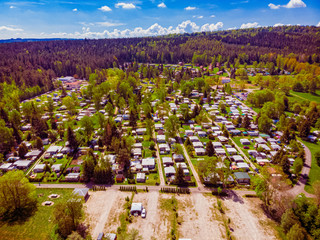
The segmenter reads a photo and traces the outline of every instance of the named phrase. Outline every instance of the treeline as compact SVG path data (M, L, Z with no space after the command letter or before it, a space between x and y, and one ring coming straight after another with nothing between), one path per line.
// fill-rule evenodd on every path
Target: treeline
M225 31L211 33L207 32L181 35L170 35L163 37L129 38L125 39L75 40L67 40L34 42L6 43L0 44L0 82L14 82L25 89L38 85L43 91L53 89L52 78L59 76L75 75L80 78L88 79L91 73L98 69L103 69L113 67L123 68L125 62L162 63L192 62L196 64L207 65L213 62L236 64L236 62L250 64L257 62L273 62L276 66L278 54L288 57L294 61L312 64L320 62L320 39L319 28L315 27L289 26L285 27L278 27Z

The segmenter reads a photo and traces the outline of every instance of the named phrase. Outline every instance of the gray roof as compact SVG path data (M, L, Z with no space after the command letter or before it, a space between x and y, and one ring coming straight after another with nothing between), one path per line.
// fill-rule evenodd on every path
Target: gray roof
M73 194L78 195L81 197L84 197L88 194L89 188L75 188L73 192Z

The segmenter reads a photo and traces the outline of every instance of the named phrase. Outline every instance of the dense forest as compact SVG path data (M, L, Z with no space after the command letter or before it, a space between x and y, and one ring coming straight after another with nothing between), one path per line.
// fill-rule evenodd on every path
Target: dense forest
M53 89L52 78L59 76L76 75L80 78L88 79L90 74L96 70L114 67L122 68L124 63L128 62L151 63L174 63L183 62L206 66L212 63L221 63L221 67L226 62L228 67L237 62L241 64L264 63L272 62L277 66L292 72L307 68L306 64L297 68L298 63L319 65L320 59L320 28L308 26L283 26L213 32L208 32L157 37L119 39L81 40L60 40L52 41L4 43L0 44L0 82L15 83L21 91L20 98L25 99L49 90ZM283 58L281 66L279 66L279 57ZM4 89L3 85L0 89L0 95Z

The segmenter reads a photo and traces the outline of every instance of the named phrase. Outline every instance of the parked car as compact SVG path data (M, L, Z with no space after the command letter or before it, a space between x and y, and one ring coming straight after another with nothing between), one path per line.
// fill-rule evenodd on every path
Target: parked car
M146 209L144 208L141 213L141 217L144 218L146 218Z
M246 149L249 149L249 146L245 146L242 148Z

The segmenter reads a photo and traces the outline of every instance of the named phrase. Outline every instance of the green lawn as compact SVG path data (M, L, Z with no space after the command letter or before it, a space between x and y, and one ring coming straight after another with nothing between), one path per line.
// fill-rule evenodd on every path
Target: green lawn
M305 190L310 193L313 193L313 190L312 185L315 181L320 180L320 168L317 164L314 156L316 152L320 150L320 143L318 142L317 144L304 141L303 140L303 144L304 144L308 147L311 152L312 156L312 160L311 169L309 175L309 179L307 185L305 186Z
M306 93L290 91L290 95L291 95L296 99L299 101L298 99L303 100L301 101L305 100L314 101L320 103L320 90L317 90L315 95L314 95L310 93Z
M14 224L10 225L1 223L0 228L0 235L2 240L7 240L22 239L26 240L41 239L50 239L50 234L52 233L54 225L52 222L54 205L52 206L42 206L41 203L48 200L52 201L56 203L67 200L72 193L72 189L36 189L39 203L38 209L35 214L31 217L25 222L21 224ZM59 194L61 198L55 199L51 199L47 197L51 194ZM40 198L39 194L44 194Z

